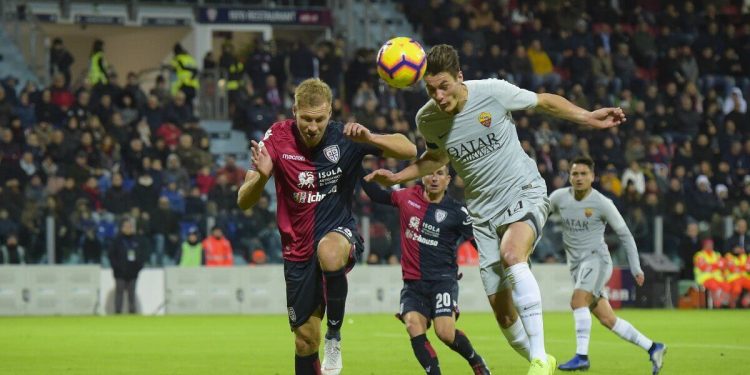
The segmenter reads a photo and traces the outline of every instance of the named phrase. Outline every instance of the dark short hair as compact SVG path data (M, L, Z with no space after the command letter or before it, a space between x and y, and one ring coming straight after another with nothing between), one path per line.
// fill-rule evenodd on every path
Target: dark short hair
M587 165L592 172L594 171L595 164L593 160L590 157L586 156L578 156L572 161L571 166L574 164L580 164Z
M452 77L457 77L460 67L458 52L452 46L445 44L440 44L431 48L426 57L427 62L426 73L428 75L436 75L443 72L448 72Z

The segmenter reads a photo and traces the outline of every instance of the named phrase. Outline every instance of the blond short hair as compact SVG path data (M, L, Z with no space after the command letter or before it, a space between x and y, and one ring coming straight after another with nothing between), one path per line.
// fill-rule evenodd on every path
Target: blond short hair
M332 92L329 86L321 80L317 78L312 78L302 81L295 91L294 97L295 99L295 106L298 108L316 107L326 103L330 105L332 104Z

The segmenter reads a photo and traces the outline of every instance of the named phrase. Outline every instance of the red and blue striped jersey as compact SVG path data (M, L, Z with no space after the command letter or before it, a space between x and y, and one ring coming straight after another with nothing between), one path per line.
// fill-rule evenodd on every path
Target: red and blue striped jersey
M433 203L424 198L424 188L420 185L393 191L386 191L374 183L363 183L363 188L374 202L395 206L399 209L402 253L401 258L403 280L437 280L456 279L458 271L456 253L459 240L463 238L467 240L473 239L472 222L467 210L462 204L447 195L438 203Z
M282 241L282 255L285 260L294 261L306 261L313 255L318 242L324 235L339 227L355 231L356 225L352 212L353 195L357 182L363 176L362 163L363 157L368 154L378 155L382 152L375 146L354 142L343 135L344 124L340 122L330 122L320 143L315 148L308 148L301 139L295 120L286 120L272 125L266 133L261 145L267 149L273 163L273 173L277 196L277 222Z

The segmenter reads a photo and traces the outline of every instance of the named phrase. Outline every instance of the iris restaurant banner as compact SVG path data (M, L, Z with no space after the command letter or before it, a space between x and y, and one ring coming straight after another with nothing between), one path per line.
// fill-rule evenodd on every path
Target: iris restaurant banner
M206 24L269 24L292 25L323 26L327 27L332 24L331 11L324 9L264 9L233 7L198 7L196 11L196 18L199 23Z

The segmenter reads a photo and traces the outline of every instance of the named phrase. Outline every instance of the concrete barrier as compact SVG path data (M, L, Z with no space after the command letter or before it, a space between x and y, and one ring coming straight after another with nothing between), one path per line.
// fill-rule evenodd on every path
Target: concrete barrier
M286 295L282 265L269 265L260 267L198 268L169 267L162 269L146 269L141 272L136 288L138 313L145 315L183 314L286 314ZM95 314L106 315L114 313L114 281L111 269L101 269L96 266L1 266L0 271L0 315L76 315ZM349 284L347 311L351 313L394 313L398 311L402 283L400 266L375 266L357 265L348 276ZM566 265L533 264L532 271L541 285L544 311L568 311L573 286ZM463 312L490 312L477 267L460 268L464 276L459 282L459 307Z

